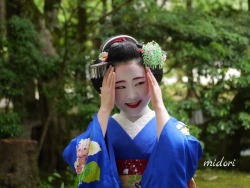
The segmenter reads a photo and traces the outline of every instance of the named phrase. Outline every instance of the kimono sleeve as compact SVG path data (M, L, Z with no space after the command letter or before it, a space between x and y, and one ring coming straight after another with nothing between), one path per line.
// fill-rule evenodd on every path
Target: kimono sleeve
M88 126L86 131L82 134L72 140L63 152L63 158L71 167L77 174L78 184L78 188L101 188L99 187L108 188L112 187L115 188L121 187L119 185L119 181L116 176L114 176L115 163L110 160L106 145L99 122L98 123L97 115L95 114L92 122Z
M198 162L200 158L202 153L201 146L198 140L194 137L190 135L185 135L177 128L178 122L177 120L171 117L164 127L160 136L159 140L154 149L152 153L147 167L143 176L142 183L142 187L161 187L182 188L186 188L187 184L194 174L198 165Z

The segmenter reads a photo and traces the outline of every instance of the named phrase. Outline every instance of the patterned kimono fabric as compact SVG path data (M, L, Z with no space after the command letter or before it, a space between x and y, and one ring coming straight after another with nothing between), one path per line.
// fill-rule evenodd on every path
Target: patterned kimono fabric
M171 117L166 124L163 129L159 139L157 137L156 119L154 113L150 113L145 115L135 122L131 122L122 116L117 114L112 117L110 117L106 135L104 139L96 114L85 132L71 141L71 142L65 149L63 153L63 158L74 170L77 174L77 183L79 188L169 188L186 188L187 184L194 174L198 165L198 162L202 154L201 146L198 140L189 134L186 125ZM133 132L132 126L135 126L137 131Z

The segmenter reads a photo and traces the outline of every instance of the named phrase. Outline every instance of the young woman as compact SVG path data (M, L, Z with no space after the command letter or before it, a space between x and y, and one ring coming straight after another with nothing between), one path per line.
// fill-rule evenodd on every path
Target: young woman
M99 56L94 65L91 66L91 77L93 85L97 91L101 94L101 103L98 113L94 115L93 120L89 125L85 132L71 141L64 151L63 157L77 173L78 179L78 187L83 188L135 188L139 187L146 188L177 188L196 187L192 178L198 165L202 152L201 146L198 140L189 134L186 125L170 116L163 102L161 89L158 84L162 78L162 65L165 61L164 54L157 43L151 42L145 45L140 45L133 37L125 35L119 35L108 39L103 45ZM111 114L115 104L121 112L115 114ZM152 109L148 106L151 100Z

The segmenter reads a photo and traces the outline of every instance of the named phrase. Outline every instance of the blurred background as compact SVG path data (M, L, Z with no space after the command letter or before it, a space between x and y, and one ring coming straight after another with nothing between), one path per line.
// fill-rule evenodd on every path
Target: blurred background
M238 188L250 187L250 47L250 0L149 0L145 1L133 0L0 0L0 187L34 187L48 188L55 187L74 187L74 173L62 159L62 151L73 138L83 132L94 114L98 111L100 99L98 93L93 89L89 78L88 67L98 56L102 42L111 35L124 34L133 36L140 42L156 41L168 55L164 68L164 79L161 85L165 104L170 114L189 125L190 132L202 142L204 154L194 178L199 188L213 187ZM204 165L208 160L210 165Z

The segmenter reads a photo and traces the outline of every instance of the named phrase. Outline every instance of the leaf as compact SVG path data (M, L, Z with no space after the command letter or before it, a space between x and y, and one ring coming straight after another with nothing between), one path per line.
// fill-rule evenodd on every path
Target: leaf
M99 181L100 179L100 169L97 163L93 161L87 164L86 165L84 169L83 174L82 181L86 183L89 183L95 181Z
M95 141L91 141L88 155L90 155L88 156L94 155L100 151L101 151L100 145L96 142Z
M61 178L61 175L59 173L55 172L53 174L54 177Z
M248 129L250 129L250 117L249 113L244 112L240 112L239 115L239 120L243 121L242 122L242 126L247 130Z

